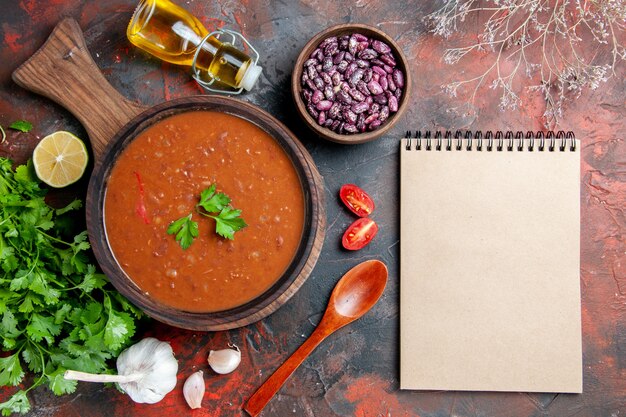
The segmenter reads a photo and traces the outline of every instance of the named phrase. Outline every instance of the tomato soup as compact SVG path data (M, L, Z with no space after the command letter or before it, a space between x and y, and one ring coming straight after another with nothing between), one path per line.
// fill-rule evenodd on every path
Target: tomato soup
M298 174L291 160L279 143L256 125L235 116L212 111L191 111L169 117L156 123L139 134L118 157L108 180L104 211L107 238L116 260L132 281L151 297L169 306L191 312L221 311L241 305L259 296L274 284L288 268L299 246L304 226L304 196ZM248 226L234 234L234 240L224 239L215 233L215 220L201 215L196 210L200 193L213 184L232 199L231 205L238 210ZM190 213L198 224L199 235L185 251L167 231L170 223Z

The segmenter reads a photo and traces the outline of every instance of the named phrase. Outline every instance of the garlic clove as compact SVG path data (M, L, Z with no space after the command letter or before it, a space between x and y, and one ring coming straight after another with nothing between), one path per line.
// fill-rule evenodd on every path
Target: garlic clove
M183 389L183 393L184 397L188 404L191 409L201 408L201 404L205 391L205 384L203 376L203 372L201 370L194 373L188 377L184 384Z
M239 365L241 361L241 353L239 349L236 345L228 345L234 348L224 349L215 351L211 350L208 356L208 364L217 374L227 374L233 372Z

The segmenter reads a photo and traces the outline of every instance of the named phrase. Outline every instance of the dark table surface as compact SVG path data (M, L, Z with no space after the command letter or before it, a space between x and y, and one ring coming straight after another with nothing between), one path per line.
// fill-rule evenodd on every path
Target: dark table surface
M399 390L398 373L398 263L399 232L398 141L407 129L443 129L539 130L544 104L540 96L524 96L522 109L512 112L500 112L497 94L485 88L467 113L453 110L464 101L444 95L439 85L452 81L461 73L483 68L494 57L482 52L452 67L441 62L444 43L427 32L421 18L441 5L431 1L390 2L363 0L351 3L323 1L179 1L210 28L225 26L243 32L261 53L264 72L256 88L241 98L262 107L285 123L307 147L324 178L327 201L327 234L322 254L309 280L284 307L260 322L237 330L205 333L180 330L153 322L142 333L170 341L180 363L178 387L157 405L139 405L113 389L83 382L76 393L57 398L44 387L31 392L32 416L111 416L192 414L219 417L244 415L242 404L267 377L304 341L318 323L336 279L354 265L366 259L382 259L390 269L389 283L380 302L364 318L334 335L315 351L268 406L263 415L326 416L620 416L626 414L626 216L625 73L623 65L610 81L567 104L561 126L582 140L581 193L581 273L584 377L583 395L507 393L409 392ZM125 29L136 2L128 0L25 0L15 1L3 0L0 4L0 124L5 127L16 119L29 119L36 127L29 133L9 131L7 141L0 145L0 154L21 163L27 159L40 138L56 130L70 130L86 140L88 136L73 116L53 102L21 89L11 81L10 73L40 47L59 19L69 15L81 23L91 54L109 82L128 98L150 106L169 99L202 93L185 69L157 61L134 48L125 38ZM328 25L357 21L378 26L400 43L411 64L413 87L409 110L393 130L377 141L357 146L342 146L320 140L302 126L292 104L289 86L291 70L300 49L312 35ZM339 204L338 191L342 183L357 183L370 193L378 205L373 217L381 227L378 237L362 251L348 253L340 248L340 236L354 218ZM208 349L224 347L228 343L238 344L243 350L243 363L237 371L225 377L206 372L207 392L201 409L190 414L182 396L182 382L193 370L204 369ZM86 181L82 181L63 192L84 198ZM2 389L1 401L14 390Z

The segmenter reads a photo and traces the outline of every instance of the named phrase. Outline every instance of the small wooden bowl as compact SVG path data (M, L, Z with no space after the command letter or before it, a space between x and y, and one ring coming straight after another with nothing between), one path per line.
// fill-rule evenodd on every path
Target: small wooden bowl
M390 36L376 28L362 24L343 24L328 28L318 33L305 45L297 59L292 74L291 86L293 98L299 114L309 128L313 130L318 136L331 141L344 144L358 144L371 141L385 134L400 118L408 105L411 87L411 79L407 60L402 50ZM339 134L328 128L318 125L317 121L309 114L302 96L302 89L301 80L304 63L323 40L332 36L341 36L354 33L360 33L372 39L376 39L386 43L392 50L393 55L396 59L397 67L404 73L405 81L404 92L398 103L398 111L394 113L376 130L368 132L353 134Z

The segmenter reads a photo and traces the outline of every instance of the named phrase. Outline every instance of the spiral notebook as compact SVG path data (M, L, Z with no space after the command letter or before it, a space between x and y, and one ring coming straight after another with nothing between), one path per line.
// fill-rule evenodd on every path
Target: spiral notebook
M400 384L402 389L546 392L582 393L582 368L579 263L580 198L580 145L571 132L544 133L438 132L432 135L418 132L401 141L400 339Z

